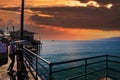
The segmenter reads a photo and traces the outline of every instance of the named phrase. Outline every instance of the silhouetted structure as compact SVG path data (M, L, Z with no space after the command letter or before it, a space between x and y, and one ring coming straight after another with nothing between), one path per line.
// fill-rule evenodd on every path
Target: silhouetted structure
M4 34L4 31L0 29L0 34Z
M24 40L33 41L34 39L34 34L36 34L36 33L25 30L23 32L23 38ZM16 31L11 31L10 34L11 38L13 38L15 40L19 40L20 38L20 30Z
M1 39L0 41L0 66L5 65L3 64L7 64L8 60L7 54L8 55L7 51L7 47L6 43L3 43Z

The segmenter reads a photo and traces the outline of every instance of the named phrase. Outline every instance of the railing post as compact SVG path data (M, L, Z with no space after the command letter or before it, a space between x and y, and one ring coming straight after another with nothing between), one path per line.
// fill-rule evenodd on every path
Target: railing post
M85 80L87 80L87 59L85 59Z
M49 80L52 80L52 64L50 62L49 67Z
M105 74L106 80L107 80L108 74L108 55L106 55L106 69Z
M26 77L25 76L24 74L26 73L26 71L23 61L23 57L22 46L20 44L19 49L18 47L16 54L17 52L17 80L22 80Z
M38 59L36 55L36 79L34 80L38 80ZM40 42L38 40L37 51L37 55L40 55Z
M34 80L38 80L38 59L36 55L36 79Z

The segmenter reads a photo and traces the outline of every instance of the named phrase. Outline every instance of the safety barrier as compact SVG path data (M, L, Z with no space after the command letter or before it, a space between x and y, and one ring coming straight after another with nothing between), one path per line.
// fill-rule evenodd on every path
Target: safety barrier
M40 77L43 80L101 80L101 78L106 78L106 80L107 80L108 77L112 79L113 80L119 80L120 78L120 67L119 69L120 65L120 57L116 56L108 55L104 55L92 57L80 59L73 60L60 62L55 62L53 63L48 61L37 54L28 49L24 47L23 48L24 58L24 62L33 76L35 80L39 80Z

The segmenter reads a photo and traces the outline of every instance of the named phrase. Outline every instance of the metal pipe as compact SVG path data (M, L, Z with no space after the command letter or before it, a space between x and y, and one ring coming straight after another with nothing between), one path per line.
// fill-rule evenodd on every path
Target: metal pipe
M22 51L23 45L19 45L20 47L18 51L19 54L17 54L17 75L18 73L17 77L18 75L18 80L24 80L25 76L25 71L26 73L25 67L23 61L23 52ZM20 39L23 40L23 36L24 24L24 0L22 0L21 5L21 22L20 27L21 25L20 30Z
M14 34L15 29L14 25L13 27L12 25L13 31Z
M108 76L108 55L106 55L106 73L105 71L106 75L106 80L107 80Z
M52 80L52 64L50 64L49 67L49 80Z
M22 0L21 7L21 24L20 31L21 31L20 35L20 39L23 40L23 36L24 24L24 0Z
M38 59L36 55L36 79L34 80L38 80Z
M85 59L85 80L87 80L87 59Z

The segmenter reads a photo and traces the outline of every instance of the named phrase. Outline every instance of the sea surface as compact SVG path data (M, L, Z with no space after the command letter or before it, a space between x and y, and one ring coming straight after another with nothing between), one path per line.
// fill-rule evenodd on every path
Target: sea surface
M42 45L40 52L40 56L49 61L53 63L55 62L68 61L72 60L85 58L90 57L103 55L109 55L120 56L120 41L62 41L51 40L47 41L42 41L43 44ZM74 76L78 76L86 74L85 73L85 66L81 66L79 65L85 65L85 59L84 61L80 61L69 63L57 65L54 65L52 68L53 71L52 76L53 80L70 80L68 79ZM87 80L99 80L97 79L106 75L106 57L104 56L104 57L93 59L87 60L87 64L89 64L91 65L87 65L87 73L90 73L87 76ZM120 73L113 70L108 69L108 75L114 77L112 78L116 78L112 80L119 80L120 78ZM120 71L120 64L116 63L109 62L108 65L108 67L110 67ZM85 76L83 76L71 80L85 80ZM100 60L104 61L97 64L90 64L91 63L97 62L102 61ZM120 63L120 59L118 59L114 58L110 60L112 60L119 61ZM65 70L64 69L72 68L70 67L76 67L73 69ZM59 71L60 72L53 72L57 70ZM63 70L65 71L60 71L59 70L63 69ZM46 64L45 66L49 69L49 66L48 68ZM47 72L46 75L47 76L48 76ZM79 66L79 67L77 67L75 66ZM42 71L42 70L43 69L39 70ZM44 74L44 69L43 72ZM100 71L95 71L98 70ZM93 73L90 72L95 72Z
M47 41L42 41L43 44L40 52L40 55L44 58L51 62L57 62L69 60L73 60L76 59L89 57L96 56L109 54L110 55L120 56L120 41L64 41L51 40Z

